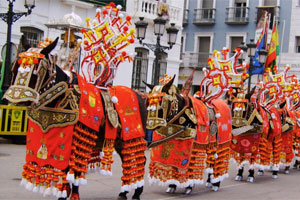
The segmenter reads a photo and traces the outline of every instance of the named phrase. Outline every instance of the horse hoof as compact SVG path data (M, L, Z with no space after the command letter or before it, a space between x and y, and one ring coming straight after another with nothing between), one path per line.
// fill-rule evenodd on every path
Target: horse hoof
M172 194L176 192L175 191L176 189L172 187L168 187L168 190L167 188L166 193Z
M254 177L248 177L247 180L247 182L253 183L254 181Z
M285 170L284 172L285 174L289 174L289 170Z
M212 188L212 191L216 192L220 189L219 188L218 186L212 186L211 190Z
M272 175L273 180L274 179L277 179L278 177L278 175Z
M189 195L192 193L192 188L187 188L184 193L184 194Z
M211 188L212 188L213 184L212 186L212 183L208 182L206 183L206 187Z
M262 171L258 171L258 176L264 176L264 172Z
M241 176L236 176L235 179L235 181L242 181L243 179L243 177Z
M71 200L80 200L79 193L72 193L70 199Z

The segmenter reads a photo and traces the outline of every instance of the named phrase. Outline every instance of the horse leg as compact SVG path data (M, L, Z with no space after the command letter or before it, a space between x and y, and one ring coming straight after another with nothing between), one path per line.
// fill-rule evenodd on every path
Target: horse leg
M249 169L249 174L247 180L248 182L253 183L254 181L254 169Z
M243 175L244 167L240 167L238 170L238 173L236 177L235 178L236 181L242 181L243 179Z
M134 196L133 194L132 200L140 200L140 195L142 194L143 190L143 186L136 188L135 191Z
M298 167L300 163L298 160L295 160L295 162L293 166L295 169L298 169Z
M289 173L290 166L286 166L284 170L285 175L286 174L290 174Z
M175 193L176 189L177 186L174 184L170 184L167 189L166 192L167 193Z
M211 188L212 188L211 177L212 173L208 173L208 178L206 183L206 187Z
M184 194L188 195L192 193L193 187L194 186L190 185L189 186L185 188L185 190Z
M212 190L216 192L219 190L220 185L220 181L217 182L213 183L212 184Z
M264 170L260 169L258 171L258 176L264 176Z
M72 193L70 199L71 200L80 200L79 193L79 186L74 186L76 185L72 184Z

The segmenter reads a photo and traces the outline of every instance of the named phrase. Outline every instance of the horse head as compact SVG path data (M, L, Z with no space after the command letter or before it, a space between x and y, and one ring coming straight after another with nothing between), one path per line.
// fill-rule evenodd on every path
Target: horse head
M163 85L156 85L156 86L145 83L151 90L147 97L147 101L146 105L147 109L147 129L154 129L167 126L176 114L183 108L184 104L184 98L178 94L176 88L173 83L175 76L169 81Z
M60 87L54 87L56 88L55 92L53 87L58 83L68 80L68 76L55 64L56 58L50 54L57 44L58 38L56 40L52 42L48 41L48 45L43 48L30 48L25 52L19 53L19 58L14 64L12 70L13 76L12 80L11 85L5 93L3 98L6 98L9 102L21 105L27 105L33 102L37 105L44 97L44 100L51 97L45 93L47 90L52 89L56 94L52 95L60 95L66 86L65 84L60 84Z

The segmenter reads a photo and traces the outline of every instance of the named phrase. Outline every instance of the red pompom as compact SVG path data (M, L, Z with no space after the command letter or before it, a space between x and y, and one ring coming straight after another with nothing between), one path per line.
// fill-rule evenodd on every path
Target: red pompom
M131 20L131 16L126 16L126 20L129 21Z
M22 63L22 58L18 59L18 64L21 65Z
M27 59L24 64L27 65L28 65L29 61Z
M108 13L108 11L107 10L103 10L103 15L109 14Z
M115 3L113 2L112 1L109 5L112 7L115 7Z
M38 64L38 62L39 62L37 58L36 57L33 61L33 64Z
M134 39L133 38L129 40L130 43L134 43Z
M124 32L128 31L128 27L126 26L123 28Z
M83 27L81 30L81 33L87 32L86 31Z
M123 51L122 53L122 57L123 55L125 57L127 53L125 52L127 51Z

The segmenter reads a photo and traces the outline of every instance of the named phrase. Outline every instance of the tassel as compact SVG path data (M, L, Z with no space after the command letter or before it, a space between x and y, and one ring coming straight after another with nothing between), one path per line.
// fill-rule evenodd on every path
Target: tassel
M63 190L61 197L63 198L67 198L67 191L65 190Z
M39 187L37 185L35 186L34 187L32 191L33 193L37 193L39 191Z
M75 177L73 171L70 170L67 175L66 180L70 183L74 183Z

